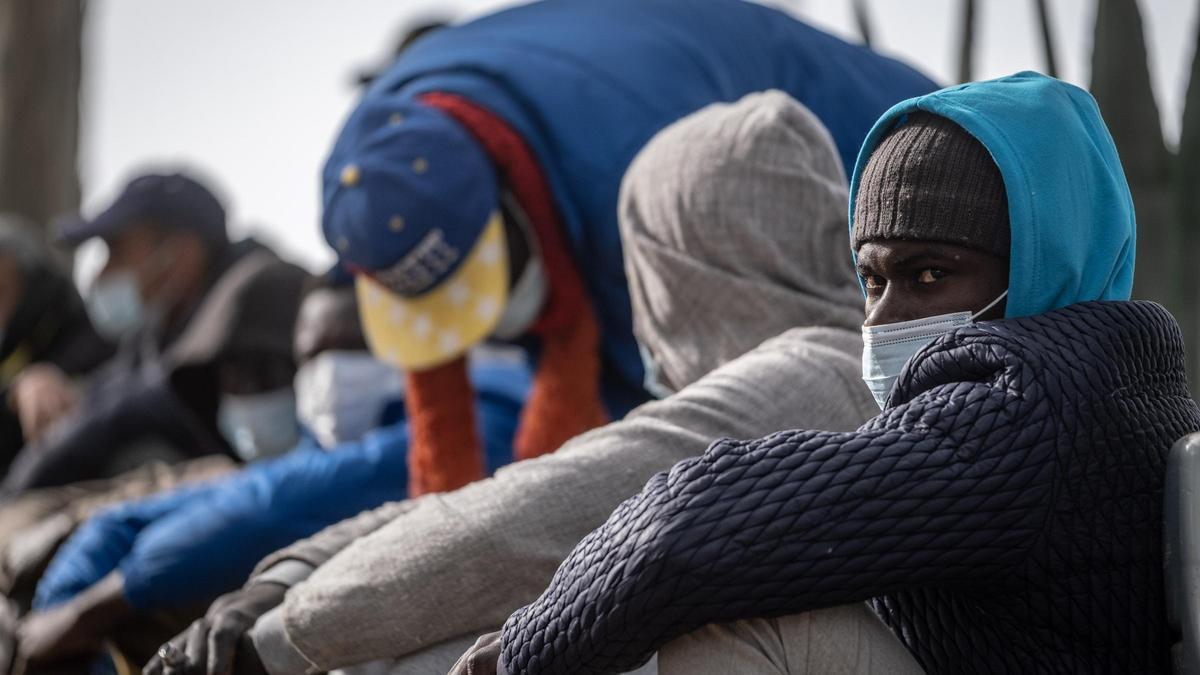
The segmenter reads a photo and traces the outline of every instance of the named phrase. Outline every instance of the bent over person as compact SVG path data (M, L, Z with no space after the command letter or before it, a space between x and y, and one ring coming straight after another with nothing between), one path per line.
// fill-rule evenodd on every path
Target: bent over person
M657 475L576 547L538 600L509 617L499 638L479 643L454 672L487 672L486 664L511 674L620 672L645 660L659 647L662 672L789 672L787 632L801 616L777 621L783 640L761 642L747 625L714 626L675 645L670 642L707 624L774 617L869 600L873 607L929 673L1000 672L1167 672L1169 668L1161 531L1165 455L1174 441L1200 428L1200 411L1188 393L1179 326L1158 304L1127 301L1133 280L1134 210L1118 156L1092 97L1075 87L1033 72L961 86L904 102L886 113L867 138L851 185L852 241L866 297L864 376L884 411L855 432L787 430L753 441L718 440L704 454Z
M631 313L617 224L618 187L632 157L659 129L713 102L735 100L753 92L781 88L810 109L827 127L847 163L879 114L901 99L934 90L933 83L907 66L814 29L778 11L741 0L607 0L568 0L524 5L431 33L413 44L388 71L379 76L343 128L325 165L322 227L327 241L358 278L364 330L374 354L406 370L413 438L410 458L412 494L454 489L484 476L463 357L471 346L489 338L519 344L537 358L534 382L515 442L516 457L523 459L553 451L566 440L624 414L647 399L643 368L631 329Z

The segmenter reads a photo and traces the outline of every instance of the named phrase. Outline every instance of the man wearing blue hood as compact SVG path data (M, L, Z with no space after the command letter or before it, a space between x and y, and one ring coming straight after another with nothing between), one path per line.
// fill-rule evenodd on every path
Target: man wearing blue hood
M792 653L786 637L804 616L774 620L776 645L747 625L752 620L837 607L867 600L926 672L1167 672L1170 644L1163 590L1161 524L1165 456L1173 441L1200 428L1200 410L1188 393L1179 327L1167 312L1153 303L1131 302L1135 224L1132 203L1116 150L1091 96L1076 87L1031 72L1001 79L956 87L900 103L877 121L859 156L850 192L851 237L866 298L863 374L884 412L854 432L784 431L756 441L717 440L706 453L655 477L571 552L542 596L465 655L453 672L530 674L624 672L659 650L662 672L794 673L808 656ZM871 665L849 658L856 673Z

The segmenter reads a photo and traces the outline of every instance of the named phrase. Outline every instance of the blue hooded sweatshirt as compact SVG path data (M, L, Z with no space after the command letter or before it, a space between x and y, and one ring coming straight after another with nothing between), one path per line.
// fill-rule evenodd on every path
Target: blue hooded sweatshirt
M257 562L266 555L340 521L387 502L405 498L407 491L408 424L403 419L366 434L363 438L326 450L309 441L284 456L251 465L229 476L114 506L91 518L62 546L38 585L33 607L43 609L65 602L118 568L123 573L125 597L136 610L176 608L209 601L243 583ZM475 393L480 435L484 442L490 472L512 459L511 442L531 379L526 365L499 360L473 363L470 372ZM403 405L390 405L387 409L403 412Z
M934 90L937 85L908 66L812 28L779 11L740 0L557 0L520 6L462 25L436 31L418 41L373 85L345 128L357 129L356 116L369 114L370 102L389 98L408 102L432 91L459 95L499 116L527 142L547 179L575 261L588 288L602 331L604 398L614 419L645 399L642 364L632 332L631 310L617 224L617 204L620 182L632 158L655 133L671 123L711 103L735 101L752 92L779 88L809 108L829 130L847 169L876 117L897 101ZM341 139L330 160L338 171Z
M887 111L869 133L860 152L851 183L850 216L851 228L860 178L869 157L887 133L905 122L908 114L917 110L940 115L960 125L987 149L1000 170L1006 188L1011 231L1010 279L1006 316L1012 318L1039 314L1087 300L1129 300L1133 282L1136 227L1133 202L1114 143L1092 95L1075 86L1034 72L1022 72L1004 78L960 85L904 101Z

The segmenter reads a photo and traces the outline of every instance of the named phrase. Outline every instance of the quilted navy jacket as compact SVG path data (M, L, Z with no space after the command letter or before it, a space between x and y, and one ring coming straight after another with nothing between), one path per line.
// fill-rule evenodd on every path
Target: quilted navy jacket
M1030 317L975 324L938 339L909 361L885 412L855 432L785 431L754 441L719 440L703 455L656 476L574 549L539 600L515 613L504 626L501 664L510 674L620 672L642 663L664 642L704 624L793 613L874 598L876 609L930 673L1001 672L1167 672L1168 634L1164 607L1160 526L1165 453L1173 441L1200 428L1200 411L1187 392L1180 332L1172 316L1154 303L1093 301Z

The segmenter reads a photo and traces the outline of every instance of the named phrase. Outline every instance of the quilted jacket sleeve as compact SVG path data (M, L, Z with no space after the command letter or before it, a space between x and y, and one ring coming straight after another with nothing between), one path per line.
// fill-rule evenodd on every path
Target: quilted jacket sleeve
M883 414L856 432L787 431L749 442L719 441L702 454L653 477L641 493L621 504L604 525L587 536L566 559L539 600L513 614L504 626L501 665L511 674L623 672L644 661L667 640L709 623L792 613L867 599L887 592L922 586L995 581L1030 549L1047 516L1053 466L1053 433L1047 432L1051 412L1044 399L1010 385L1013 363L987 365L989 382L961 380L973 373L948 373L946 382ZM974 356L993 359L985 345Z

